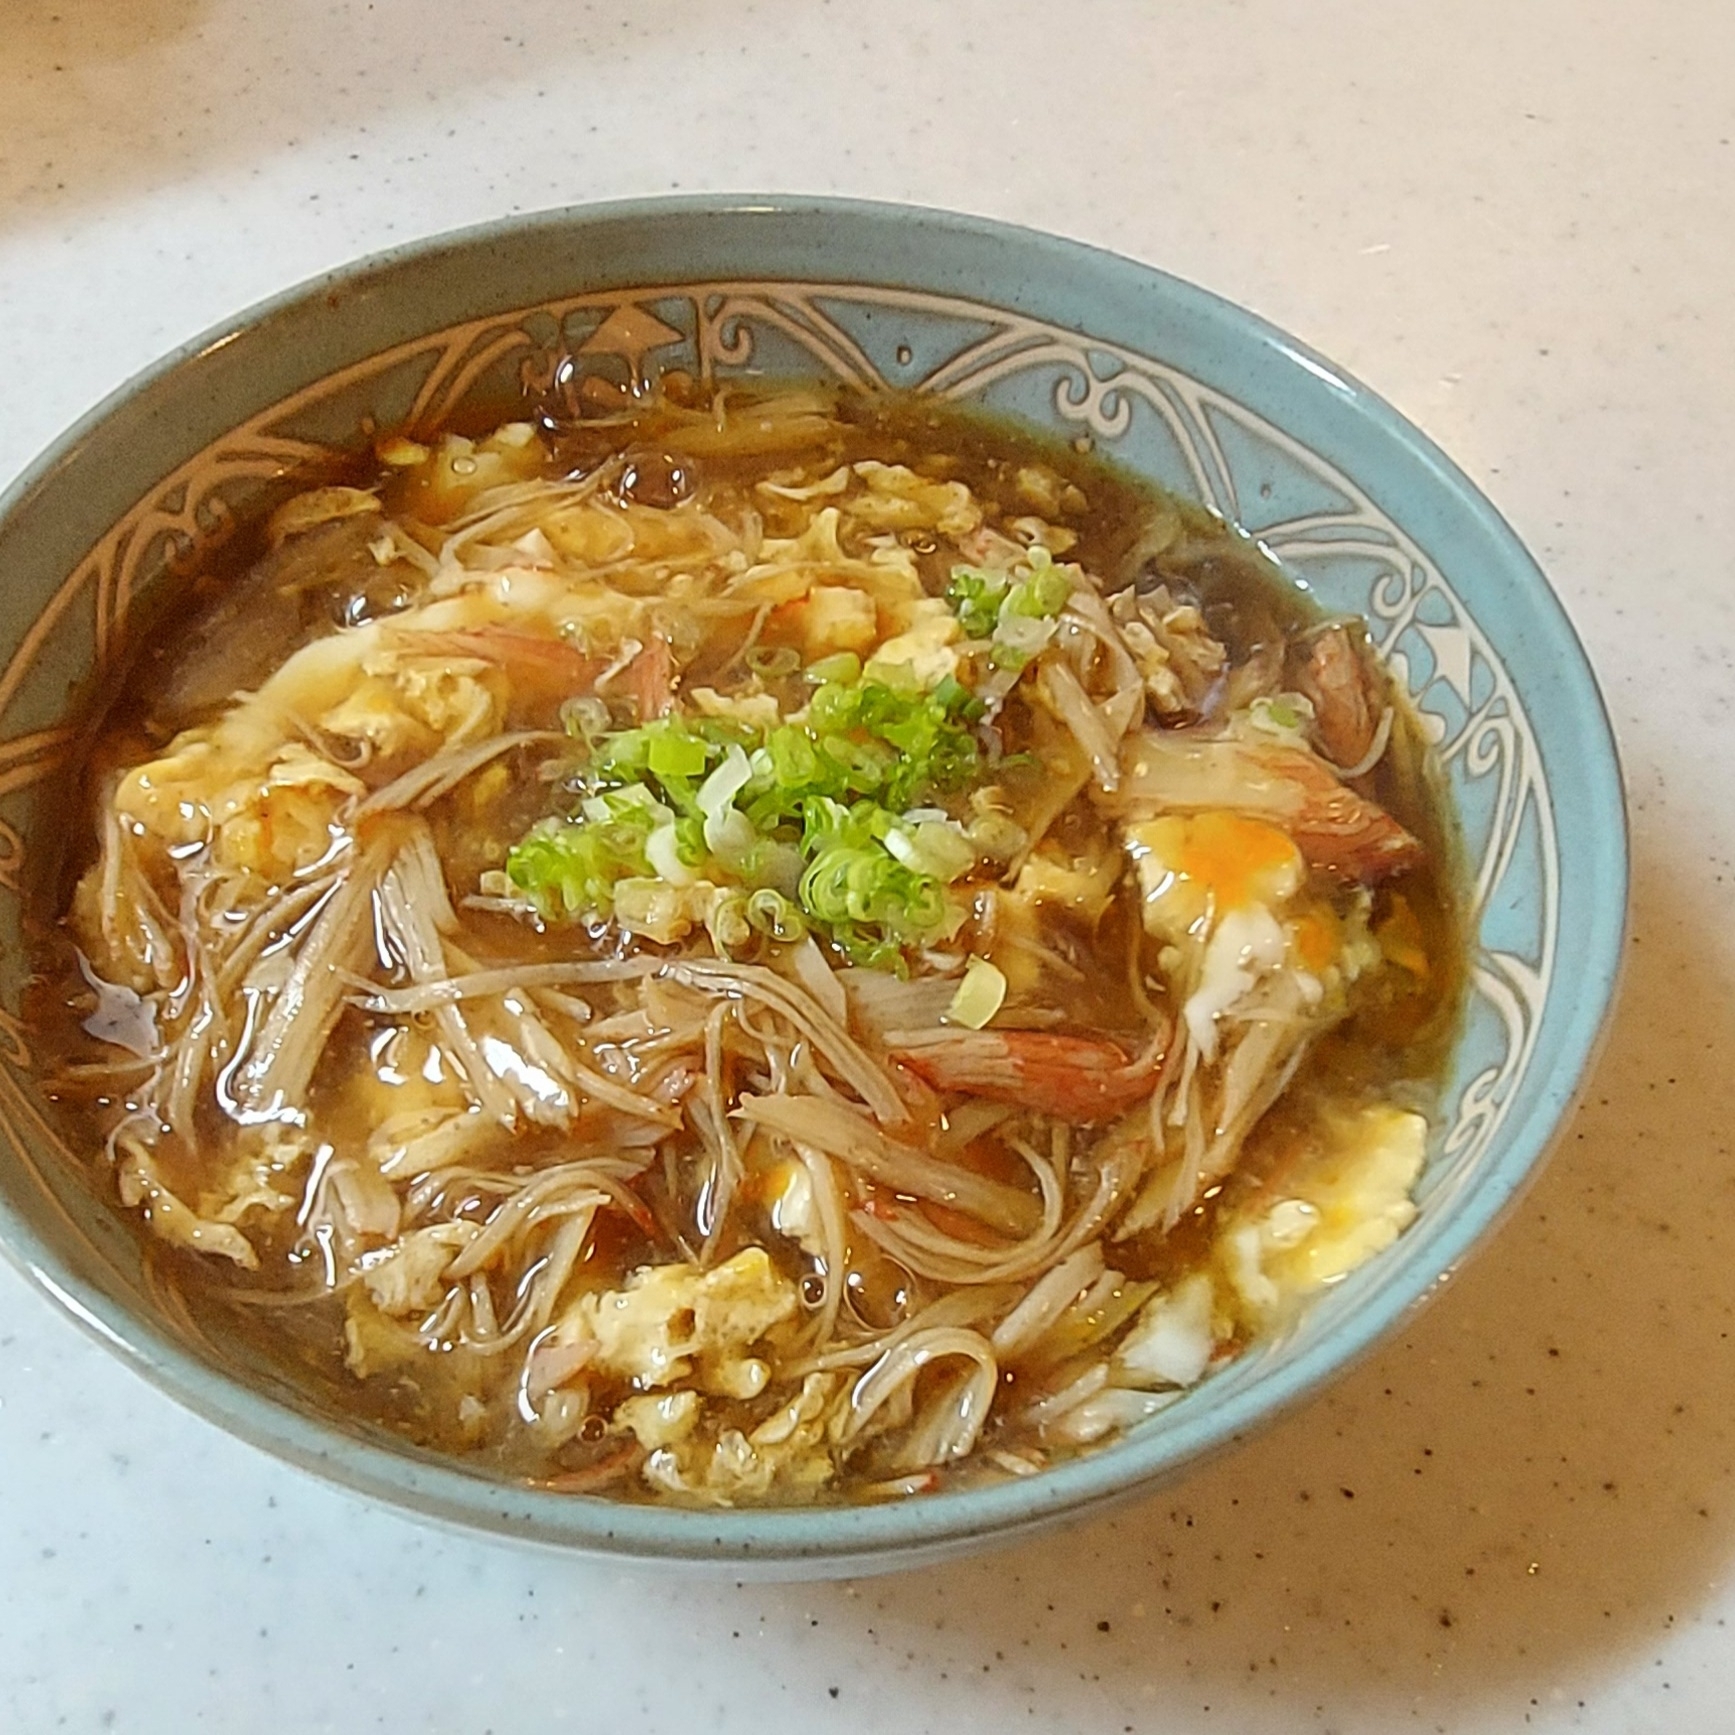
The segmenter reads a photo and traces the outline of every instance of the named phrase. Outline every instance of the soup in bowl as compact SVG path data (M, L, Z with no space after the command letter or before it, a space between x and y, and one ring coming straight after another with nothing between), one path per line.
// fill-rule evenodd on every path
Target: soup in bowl
M1293 1399L1393 1322L1489 1222L1535 1159L1582 1063L1606 993L1624 894L1612 755L1580 754L1565 811L1591 830L1592 994L1553 999L1563 883L1559 796L1534 707L1456 585L1499 567L1526 587L1493 592L1577 653L1549 595L1491 511L1391 412L1244 316L1153 273L1032 236L869 207L736 211L682 205L559 215L370 265L282 303L143 382L18 493L6 526L52 593L14 655L6 690L19 717L81 656L94 676L18 761L14 921L31 963L14 988L12 1245L176 1391L270 1447L428 1512L584 1547L854 1569L990 1539L1147 1484ZM84 549L53 551L44 507L111 447L151 478L128 501L87 501ZM1024 260L1003 305L944 293L948 275L998 253ZM876 250L878 275L819 278L813 249ZM1577 659L1543 672L1601 726Z

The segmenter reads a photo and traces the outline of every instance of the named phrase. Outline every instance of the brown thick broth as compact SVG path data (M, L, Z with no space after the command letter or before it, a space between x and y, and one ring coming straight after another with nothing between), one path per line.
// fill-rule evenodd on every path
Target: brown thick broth
M1431 1108L1463 996L1464 950L1453 833L1413 722L1400 708L1389 751L1358 785L1425 845L1423 864L1373 893L1372 930L1407 934L1422 966L1408 974L1385 967L1352 999L1348 1015L1314 1045L1282 1097L1256 1124L1233 1171L1166 1230L1155 1225L1116 1245L1123 1282L1101 1305L1130 1317L1155 1285L1171 1285L1208 1259L1222 1215L1280 1182L1332 1106L1374 1100ZM325 1253L288 1220L263 1239L255 1273L140 1233L153 1277L224 1358L274 1367L313 1403L505 1476L637 1499L648 1490L617 1472L624 1439L604 1421L633 1387L593 1378L586 1421L555 1447L509 1421L520 1359L452 1346L359 1378L346 1367L343 1296L281 1305L319 1287ZM838 429L795 456L809 471L871 459L966 484L994 527L1034 515L1028 470L1050 477L1048 519L1077 535L1065 555L1114 589L1139 580L1153 517L1176 522L1162 573L1189 590L1236 664L1315 625L1317 610L1249 541L1197 508L1166 499L1093 456L927 403L840 398ZM289 590L255 527L192 584L186 611L163 622L138 652L125 685L94 725L79 787L87 813L117 774L210 715L230 691L259 683L273 660L343 623L390 613L405 599L355 558L355 535L333 535L340 566L333 584L294 573ZM1139 970L1150 949L1132 876L1126 872L1095 923L1051 912L1042 942L1060 962L1041 979L1063 1029L1125 1034L1141 1029ZM667 1140L632 1186L633 1204L598 1213L571 1290L617 1288L634 1269L688 1255L704 1241L696 1149L685 1135ZM314 1079L308 1114L333 1148L365 1147L400 1076L428 1073L427 1014L394 1018L349 1006L340 1017ZM434 804L427 815L456 899L549 807L570 752L526 749L498 760ZM604 446L638 459L625 491L649 507L750 485L767 467L758 454L669 454L671 414L653 403L609 427L567 427L545 442L547 475L594 467ZM66 1076L93 1053L81 1026L91 1002L59 918L93 847L86 842L48 897L35 1016ZM602 930L542 925L459 902L456 943L479 969L532 957L614 955L633 948ZM763 1136L746 1141L746 1176L714 1260L755 1244L811 1300L811 1259L772 1226L772 1179L782 1159ZM943 1290L852 1234L848 1304L863 1326L889 1327ZM59 1103L77 1147L100 1152L127 1095L65 1086ZM1021 1382L1053 1391L1094 1354L1087 1339L1073 1357L1061 1341L1031 1367L1003 1371L1000 1414L1014 1416ZM1047 768L1025 718L1010 718L1004 743L1012 805L1038 800ZM684 685L728 680L754 622L737 618L690 651ZM519 1133L511 1164L535 1172L588 1146L584 1115L573 1127ZM952 1161L1009 1186L1029 1188L1030 1173L992 1132L950 1152ZM995 1415L972 1456L923 1482L933 1487L988 1473L988 1449L1033 1450L1028 1436ZM871 1496L891 1473L871 1439L815 1499ZM514 697L510 727L560 731L563 700L557 682ZM708 1398L729 1425L749 1433L789 1396L777 1378L757 1398ZM1058 840L1077 853L1100 844L1108 822L1080 797L1060 819ZM955 554L921 531L907 538L928 593L943 591ZM387 470L382 513L440 512L438 499ZM443 1219L485 1221L495 1199L460 1182L438 1208ZM638 984L585 992L597 1023L633 1010ZM199 1152L166 1146L164 1176L187 1193L199 1189ZM214 1099L199 1106L200 1146L219 1147L231 1131ZM797 534L804 512L761 501L766 536ZM371 487L381 470L372 452L343 474L312 479ZM916 1411L956 1375L936 1365L911 1388ZM932 1204L926 1215L950 1233L981 1238L981 1226ZM905 1208L916 1200L865 1182L856 1195L871 1216L879 1194ZM757 624L762 648L793 642L776 617ZM942 1139L956 1106L935 1108L931 1135ZM248 632L233 599L245 595L260 611ZM461 1102L459 1084L442 1073L434 1091Z

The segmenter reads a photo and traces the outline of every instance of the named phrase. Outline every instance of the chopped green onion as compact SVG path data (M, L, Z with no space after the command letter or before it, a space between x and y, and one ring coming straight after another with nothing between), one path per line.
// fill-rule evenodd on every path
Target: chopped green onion
M714 898L706 917L706 927L719 953L725 956L730 956L748 947L754 939L754 930L748 918L748 901L746 895L735 890Z
M1071 594L1072 584L1066 573L1054 566L1049 551L1039 545L1030 549L1025 558L1026 574L1011 586L1001 610L1001 625L1005 624L1008 615L1048 619L1058 615Z
M1247 721L1252 727L1289 744L1305 745L1308 728L1313 720L1314 708L1304 694L1287 692L1255 699L1249 707Z
M660 778L676 777L689 778L704 775L710 750L703 741L694 737L665 733L650 741L647 756L648 769Z
M620 879L649 872L644 846L650 828L622 822L576 823L550 819L538 823L507 855L506 872L511 883L531 897L545 916L565 916L588 920L606 920L612 912L614 887Z
M831 683L849 685L859 680L862 670L861 660L855 653L846 651L836 653L816 661L808 667L805 673L808 680L817 684Z
M759 841L759 834L748 816L731 806L706 817L702 823L701 838L703 846L715 855L727 866L738 869Z
M763 888L751 894L747 901L746 916L750 927L783 944L797 942L807 935L807 923L797 905L777 891L769 888Z
M775 940L799 939L811 924L855 962L902 969L903 950L951 937L963 920L963 905L945 890L974 866L978 852L942 806L913 811L934 797L966 786L981 768L981 752L971 727L984 708L963 684L949 675L928 692L903 668L863 676L859 659L847 653L817 662L808 674L819 679L806 710L765 731L719 719L666 718L596 738L574 818L542 822L509 852L507 877L547 915L617 922L653 937L696 913L649 890L655 884L674 894L702 879L747 892L747 905L705 916L720 951L748 944L741 926ZM625 912L619 905L619 885L635 881Z
M1027 660L1043 648L1055 634L1056 626L1051 618L1008 612L1003 615L995 633L993 643L996 653L1005 650L1016 654Z
M685 866L696 869L705 863L708 847L704 823L694 816L686 815L677 820L674 825L677 855Z
M700 812L708 817L720 812L728 807L742 788L749 782L753 774L747 755L739 745L732 744L727 750L721 763L708 775L695 796L695 804Z
M676 834L675 823L669 822L654 829L646 839L644 852L646 860L656 875L672 884L689 884L695 876L681 859Z
M945 716L974 722L984 714L985 705L952 675L946 675L934 689L930 697L933 704L937 705Z
M791 646L762 646L755 646L747 652L745 659L747 667L754 673L765 679L781 678L795 673L801 666L799 653Z
M987 808L977 813L965 829L965 835L980 854L998 862L1010 862L1029 842L1028 833L1008 815Z
M968 960L964 975L944 1015L946 1022L980 1030L989 1024L1000 1009L1008 989L1004 974L989 960L973 955Z
M954 567L946 592L947 599L952 605L967 638L985 640L992 635L1009 581L1005 573L961 565Z
M1007 572L963 566L955 567L946 593L968 638L990 641L992 665L1018 674L1047 643L1053 632L1052 624L1071 595L1072 582L1067 572L1054 566L1050 552L1039 545L1029 549L1018 566Z
M915 864L946 883L951 883L969 872L976 865L977 851L958 826L950 821L927 820L918 824L915 830L916 855Z

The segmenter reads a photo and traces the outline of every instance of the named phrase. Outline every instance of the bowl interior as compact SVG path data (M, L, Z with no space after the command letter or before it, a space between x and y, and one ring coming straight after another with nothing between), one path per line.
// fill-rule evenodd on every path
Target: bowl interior
M1063 1516L1175 1472L1306 1393L1377 1339L1433 1288L1506 1206L1536 1164L1585 1067L1612 990L1625 910L1625 838L1618 772L1605 716L1577 640L1541 575L1497 514L1450 462L1383 402L1281 333L1176 279L1085 248L987 223L887 207L696 200L549 213L388 255L292 293L199 340L98 407L0 501L0 658L0 1242L46 1289L150 1376L210 1417L281 1455L430 1515L547 1541L630 1554L839 1571L945 1551ZM1251 530L1329 610L1361 614L1434 738L1466 844L1475 943L1467 1007L1411 1228L1395 1247L1127 1440L1026 1482L881 1508L702 1515L527 1493L476 1476L314 1409L308 1397L161 1307L142 1276L134 1237L93 1194L88 1153L66 1151L38 1087L19 1000L27 968L20 895L55 854L68 820L62 780L75 693L110 669L153 604L296 468L376 427L434 424L477 399L499 402L563 356L615 383L681 368L710 384L754 374L896 388L987 408L1100 451Z

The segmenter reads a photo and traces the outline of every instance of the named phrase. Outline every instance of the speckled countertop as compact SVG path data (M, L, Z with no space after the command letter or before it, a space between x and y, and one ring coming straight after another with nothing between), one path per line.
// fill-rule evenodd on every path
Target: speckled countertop
M1636 832L1633 936L1625 996L1585 1106L1522 1212L1427 1316L1323 1399L1228 1459L1109 1522L972 1563L863 1584L780 1588L661 1580L441 1534L354 1502L229 1440L142 1385L0 1267L0 1730L192 1731L803 1730L1372 1732L1735 1729L1735 994L1729 867L1735 839L1735 486L1735 13L1717 0L1311 0L1193 5L641 0L631 5L373 0L5 0L0 53L0 474L10 475L77 413L159 352L237 307L365 250L515 209L675 188L784 188L905 198L1027 221L1165 265L1295 330L1393 398L1482 482L1551 572L1601 671L1626 754Z

